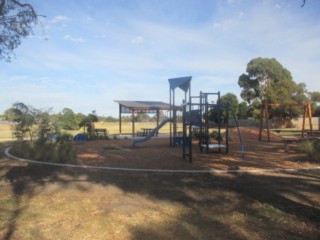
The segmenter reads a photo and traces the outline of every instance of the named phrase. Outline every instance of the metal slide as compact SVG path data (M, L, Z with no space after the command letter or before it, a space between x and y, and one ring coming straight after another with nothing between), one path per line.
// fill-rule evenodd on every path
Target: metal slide
M168 118L166 119L160 123L157 127L152 130L151 133L146 136L142 138L137 138L133 139L132 146L133 147L135 147L135 144L145 142L147 141L156 134L159 129L161 128L167 123L173 120L170 118Z

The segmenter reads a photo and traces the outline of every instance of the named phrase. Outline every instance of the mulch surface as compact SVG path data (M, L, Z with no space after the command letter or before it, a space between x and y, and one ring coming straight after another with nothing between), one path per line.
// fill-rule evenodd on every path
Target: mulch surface
M169 146L169 139L159 138L153 138L146 142L138 144L135 148L131 147L132 139L102 140L78 143L75 143L75 148L78 154L78 160L80 165L84 165L114 167L126 168L159 169L202 170L214 169L225 170L266 169L289 168L303 168L315 166L315 163L311 163L307 161L307 156L299 151L299 146L295 143L289 144L289 151L285 153L285 148L280 136L273 134L271 136L272 141L258 141L258 129L252 128L240 128L242 138L245 151L244 160L242 159L241 146L236 128L229 132L230 136L229 149L228 153L222 148L220 153L216 150L212 150L200 152L197 141L193 141L193 152L192 163L189 163L189 158L183 159L182 148L178 147L173 148ZM263 135L266 140L265 131Z

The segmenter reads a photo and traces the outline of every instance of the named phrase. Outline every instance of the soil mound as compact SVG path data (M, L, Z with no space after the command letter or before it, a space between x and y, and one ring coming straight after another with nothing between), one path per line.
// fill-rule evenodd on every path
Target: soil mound
M255 128L250 128L240 127L239 129L243 141L249 141L247 140L254 141L258 141L259 137L259 129ZM229 129L229 136L231 141L237 141L239 140L238 129L236 128L231 128L233 129ZM271 132L270 133L270 139L273 140L281 140L282 138L282 137L278 135ZM264 130L262 132L262 139L267 139L267 132L268 131Z

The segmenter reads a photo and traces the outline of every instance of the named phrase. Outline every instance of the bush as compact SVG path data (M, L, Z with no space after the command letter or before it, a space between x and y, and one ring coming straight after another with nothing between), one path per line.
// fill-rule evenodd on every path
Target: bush
M76 163L77 156L73 148L72 141L71 143L72 136L68 134L61 134L57 136L56 140L38 139L34 142L28 141L18 141L13 144L12 149L12 153L17 156L23 158L36 160L41 161L59 163Z
M300 145L300 150L305 153L306 153L310 161L320 160L316 158L319 154L320 148L320 140L309 141L309 140L307 141L303 141Z

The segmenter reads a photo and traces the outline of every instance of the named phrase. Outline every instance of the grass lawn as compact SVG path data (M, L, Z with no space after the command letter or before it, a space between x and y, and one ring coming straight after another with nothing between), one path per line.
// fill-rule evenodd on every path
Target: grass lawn
M0 140L3 139L11 139L13 138L11 125L9 124L0 124Z
M97 122L99 123L95 123L95 128L106 128L109 132L109 134L119 134L119 123L117 122ZM0 127L0 140L3 139L11 139L13 136L11 130L12 130L10 125L8 124L1 124ZM137 122L139 123L135 123L135 130L136 132L140 130L142 129L140 128L155 128L156 126L156 122ZM126 122L122 122L122 133L125 134L131 134L132 132L132 127L131 123ZM160 129L159 133L169 133L170 131L170 126L171 125L167 124L165 126ZM83 129L82 128L78 130L68 131L67 132L73 135L75 135L78 133L82 133ZM182 131L181 129L181 125L178 124L178 131Z
M0 239L194 239L320 239L320 183L319 178L320 170L308 171L256 174L178 174L136 173L114 172L102 170L78 169L43 166L12 161L3 155L3 149L10 143L1 143L0 149Z
M117 122L97 122L99 123L95 123L95 128L105 128L109 130L109 134L118 134L119 132L119 123ZM136 133L138 131L142 129L140 128L155 128L156 126L156 122L139 122L135 123L135 129ZM132 132L132 126L131 122L123 122L122 125L122 133L127 133L131 134ZM169 133L170 131L170 124L168 123L162 127L159 132L160 133ZM180 124L178 124L178 131L182 131L182 125Z

